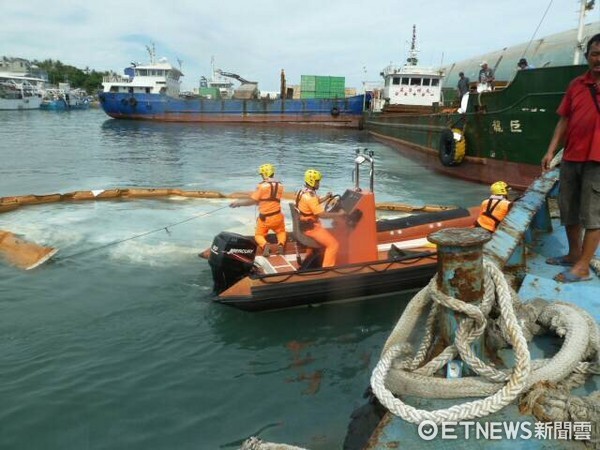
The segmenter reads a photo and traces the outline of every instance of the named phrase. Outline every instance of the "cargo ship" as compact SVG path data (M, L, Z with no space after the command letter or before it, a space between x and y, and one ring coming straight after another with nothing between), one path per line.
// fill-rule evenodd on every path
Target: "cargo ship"
M118 119L150 120L170 122L229 123L318 125L327 126L358 128L361 122L364 104L364 94L345 97L343 85L339 90L339 77L325 77L309 76L303 77L304 93L300 98L291 98L286 88L285 75L282 70L280 96L261 96L256 82L249 81L236 74L220 70L214 71L212 80L202 80L198 94L180 92L181 80L183 73L163 58L157 61L153 47L148 49L151 61L146 64L133 64L124 70L124 75L113 74L103 78L103 90L99 93L99 101L104 111L111 117ZM235 90L232 83L223 82L223 77L238 79L240 84Z
M556 110L570 81L588 68L580 54L576 54L587 40L600 30L600 21L583 26L583 19L579 28L494 52L435 70L419 65L416 57L415 34L413 29L412 53L402 67L389 66L381 72L385 87L374 92L369 108L365 113L365 127L373 137L394 147L407 156L443 174L480 183L490 184L501 178L515 188L523 191L540 173L540 162L548 146L558 119ZM494 70L496 79L492 90L479 90L476 82L481 64L485 59ZM458 76L461 71L471 80L469 92L459 101L456 92ZM517 62L524 57L536 68L517 71ZM585 10L582 2L582 19Z

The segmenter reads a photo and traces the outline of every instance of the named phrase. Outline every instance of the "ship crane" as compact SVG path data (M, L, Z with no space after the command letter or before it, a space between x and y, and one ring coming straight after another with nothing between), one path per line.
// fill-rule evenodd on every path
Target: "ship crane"
M234 90L233 98L238 99L253 99L258 98L259 94L257 82L249 81L234 73L227 72L217 69L216 72L223 76L236 79L241 83L240 87Z
M223 76L236 79L237 80L243 85L244 84L251 84L255 85L259 84L257 82L249 81L243 78L237 74L223 71L221 69L217 69L216 72Z

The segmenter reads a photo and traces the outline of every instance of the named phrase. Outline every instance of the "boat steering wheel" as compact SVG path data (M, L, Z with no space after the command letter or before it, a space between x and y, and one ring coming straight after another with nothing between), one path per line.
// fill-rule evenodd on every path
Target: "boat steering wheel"
M324 207L324 211L327 212L331 212L339 210L341 206L341 195L340 197L339 193L328 198L325 202Z

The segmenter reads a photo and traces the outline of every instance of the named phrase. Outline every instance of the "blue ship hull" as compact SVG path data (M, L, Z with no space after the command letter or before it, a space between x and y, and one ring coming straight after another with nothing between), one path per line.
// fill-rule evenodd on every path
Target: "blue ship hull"
M54 101L44 102L40 105L40 109L45 110L59 111L82 110L89 109L90 103L86 101L87 102L82 102L70 104L67 103L63 100L52 100Z
M177 122L230 123L307 124L358 128L361 123L364 101L364 95L338 99L257 99L241 100L233 99L221 100L190 97L175 98L159 94L138 94L102 92L99 97L102 108L109 116L119 119L151 120Z

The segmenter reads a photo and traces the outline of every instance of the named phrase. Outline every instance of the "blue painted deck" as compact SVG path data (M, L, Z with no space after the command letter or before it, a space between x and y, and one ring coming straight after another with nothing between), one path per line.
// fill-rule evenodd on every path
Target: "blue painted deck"
M547 265L545 261L547 257L567 254L567 244L564 229L556 219L550 219L545 196L552 191L558 175L558 168L537 179L520 200L515 205L491 241L484 246L484 254L501 267L524 270L525 276L519 290L519 297L524 301L540 298L550 301L562 301L574 303L591 313L596 320L600 321L600 278L594 274L591 281L563 284L553 280L554 276L565 269L565 267ZM457 431L458 440L443 440L439 438L427 441L418 436L417 426L388 413L372 436L366 449L387 450L391 448L412 449L434 448L439 449L543 449L588 449L582 442L557 439L518 439L486 440L465 439L464 434ZM529 422L533 432L535 417L521 415L516 405L511 405L497 413L474 421L483 424L487 422ZM439 400L410 397L402 398L408 404L420 409L431 410L443 409L472 399ZM600 389L600 376L595 376L582 388L572 392L576 395L585 395ZM530 345L532 359L541 358L544 353L548 357L544 343L536 339L534 345ZM554 354L557 349L550 344L550 354ZM528 250L524 251L523 242Z
M520 299L527 300L539 298L569 302L578 305L592 314L596 321L600 321L600 278L592 273L592 280L578 283L558 283L552 279L556 275L567 268L545 264L546 257L566 254L568 250L564 228L559 225L557 221L552 221L556 231L540 236L534 248L535 253L528 254L527 269L527 274L519 290ZM596 256L600 258L600 252L596 251Z

